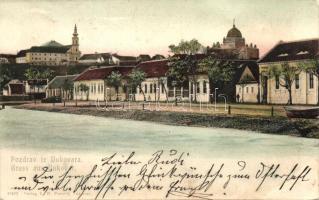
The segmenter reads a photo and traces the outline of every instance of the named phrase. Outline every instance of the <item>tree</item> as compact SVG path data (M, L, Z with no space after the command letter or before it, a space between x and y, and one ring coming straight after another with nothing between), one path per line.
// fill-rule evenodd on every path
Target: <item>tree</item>
M169 46L170 52L172 52L174 54L183 54L192 55L197 53L201 50L202 46L196 39L191 39L193 40L187 41L181 40L179 44L176 46L173 44Z
M234 75L236 71L236 66L230 61L217 59L211 56L208 57L203 59L200 63L200 70L203 71L207 72L209 80L209 82L212 87L209 88L213 88L213 87L222 89L226 83L228 83L233 80Z
M115 88L116 94L116 101L120 100L118 99L119 87L121 86L122 76L118 71L112 71L112 73L107 77L105 81L106 81L107 85L108 85Z
M62 91L63 89L61 96L63 96L64 91L66 96L67 96L67 100L69 100L69 96L70 92L74 91L73 90L73 86L72 82L68 79L65 79L62 85ZM64 105L65 107L65 102L66 98L64 96Z
M197 87L197 81L198 63L197 59L195 55L197 53L202 49L202 45L195 39L191 39L193 40L187 41L182 40L177 46L173 45L169 45L170 52L171 52L177 55L170 57L169 58L169 63L168 63L170 67L168 73L169 77L177 82L177 85L180 85L189 80L193 83L195 87L195 91L194 100L196 103L197 99L196 95Z
M317 87L318 85L317 92L318 94L317 105L319 105L319 59L317 58L313 58L313 59L303 62L299 63L298 66L300 70L305 71L305 72L313 75L317 78L318 82Z
M87 98L86 100L88 101L89 95L88 90L89 92L89 86L86 85L82 83L79 85L79 90L83 93L85 93Z
M39 76L38 74L39 78L44 79L52 79L54 76L54 71L47 68L46 70L45 68L45 70L41 72L40 70L39 72Z
M146 100L145 94L141 87L141 83L146 79L146 75L145 72L138 69L133 69L131 73L128 76L128 83L130 87L131 91L135 88L139 88L140 92L142 92L144 100L145 102Z
M24 74L27 79L29 80L33 79L37 79L39 75L39 71L33 68L28 68L25 72Z
M165 86L166 84L167 86L167 78L165 77L158 77L158 84L162 86L162 90L164 90L166 98L167 103L168 101L168 95L167 90ZM159 100L160 96L160 94L158 97Z
M296 77L300 72L301 71L299 67L291 66L288 62L284 62L284 63L278 65L274 65L270 66L268 74L270 78L278 77L279 79L279 83L281 86L286 88L289 94L289 96L288 103L286 104L292 105L292 86L294 82Z

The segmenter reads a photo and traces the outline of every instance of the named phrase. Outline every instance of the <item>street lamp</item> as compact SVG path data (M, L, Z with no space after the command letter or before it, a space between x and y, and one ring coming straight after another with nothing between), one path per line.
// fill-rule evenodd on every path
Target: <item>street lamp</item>
M224 94L220 94L220 95L217 96L219 97L223 97L224 99L224 103L225 111L227 111L227 100L225 95Z

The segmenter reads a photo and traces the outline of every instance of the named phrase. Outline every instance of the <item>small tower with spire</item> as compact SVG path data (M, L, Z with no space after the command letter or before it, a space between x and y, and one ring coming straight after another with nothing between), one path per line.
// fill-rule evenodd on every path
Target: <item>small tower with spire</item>
M77 27L75 23L74 30L74 31L72 39L72 45L79 45L79 40L78 42L79 39L78 38Z
M77 29L77 25L75 23L74 30L72 39L72 43L71 47L68 52L69 54L69 61L70 63L74 63L78 62L79 58L80 58L81 52L79 50L79 41Z

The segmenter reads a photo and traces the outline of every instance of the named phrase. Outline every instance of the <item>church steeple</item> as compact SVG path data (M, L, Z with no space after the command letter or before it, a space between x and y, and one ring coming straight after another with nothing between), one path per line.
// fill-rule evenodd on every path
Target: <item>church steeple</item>
M80 59L81 52L79 50L79 39L77 29L77 27L75 23L74 30L72 38L72 44L70 49L68 53L69 53L69 62L74 63L74 62L78 62L79 57Z
M75 24L73 36L77 36L78 35L77 31L77 27L76 24Z
M72 39L72 45L74 46L78 46L79 44L79 40L77 31L77 27L75 23L74 30L74 31Z

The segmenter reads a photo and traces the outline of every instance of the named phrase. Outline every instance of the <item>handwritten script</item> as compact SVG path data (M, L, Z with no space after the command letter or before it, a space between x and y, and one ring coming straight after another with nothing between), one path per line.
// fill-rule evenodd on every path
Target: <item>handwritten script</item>
M286 165L284 167L277 163L258 162L255 166L248 166L251 164L243 160L237 160L231 166L229 163L209 162L192 163L190 153L173 150L166 151L160 150L149 154L145 159L140 159L134 151L126 155L116 153L104 157L97 163L91 163L89 168L84 172L78 173L75 166L71 165L65 170L58 174L53 172L50 166L43 166L40 171L31 176L19 176L10 190L27 192L28 191L41 193L41 195L56 191L76 194L77 199L82 199L86 195L90 195L95 199L106 199L110 194L119 196L126 195L131 195L139 192L148 193L157 192L163 196L159 198L186 198L213 199L216 192L224 191L224 195L227 195L227 188L234 187L239 184L247 184L253 192L259 193L265 186L269 187L270 182L275 190L283 190L287 191L298 190L298 186L310 181L311 167L298 163L291 163L291 167Z

